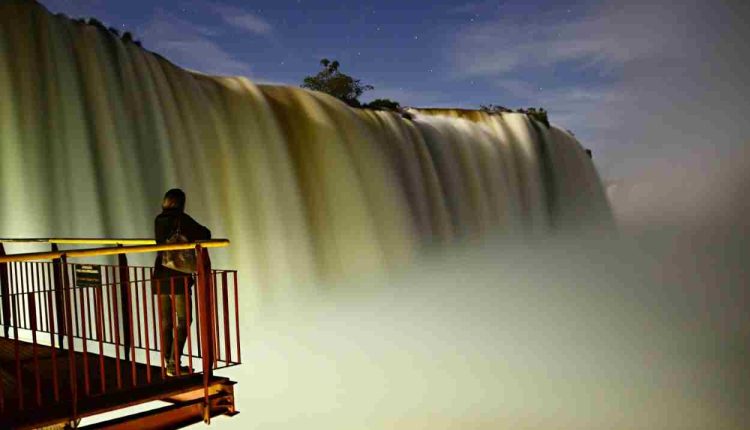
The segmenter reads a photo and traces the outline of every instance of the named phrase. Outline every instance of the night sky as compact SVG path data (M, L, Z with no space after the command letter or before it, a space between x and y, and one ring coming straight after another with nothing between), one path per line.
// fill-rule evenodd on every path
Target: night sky
M740 118L736 113L748 107L743 76L748 75L745 17L750 15L746 2L731 0L574 1L558 0L487 1L407 0L355 1L302 0L210 1L199 0L41 0L53 12L62 12L72 17L96 17L107 25L133 32L146 48L161 54L181 66L210 74L243 75L257 82L299 85L304 76L318 72L321 57L340 60L342 71L376 87L361 99L392 98L407 106L477 108L481 104L498 104L513 108L539 105L549 110L551 123L573 131L583 145L594 150L594 160L604 180L618 179L674 165L676 158L712 156L738 144L745 137L731 130Z

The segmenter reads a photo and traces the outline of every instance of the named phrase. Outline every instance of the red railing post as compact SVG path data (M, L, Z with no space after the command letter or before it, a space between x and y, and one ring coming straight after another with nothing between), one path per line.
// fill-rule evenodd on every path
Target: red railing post
M123 336L120 338L123 340L124 352L124 360L128 361L130 357L131 329L130 305L129 284L129 276L128 263L126 254L123 253L118 255L120 290L120 304L123 327ZM118 245L118 247L122 247L122 245Z
M223 307L222 309L224 316L223 321L224 331L225 361L228 366L231 362L231 343L229 319L230 318L229 311L228 289L227 272L222 272L221 276L222 290L222 303Z
M204 421L209 424L210 418L208 412L209 408L208 391L209 382L212 377L214 354L214 339L212 327L212 323L213 319L212 314L210 280L210 263L207 252L199 244L195 247L197 260L197 286L198 308L201 339L200 350L201 348L202 358L204 389Z
M0 301L2 301L2 313L5 338L9 338L11 316L10 303L11 299L9 291L9 283L7 263L0 263ZM6 255L3 244L0 242L0 256L4 256Z
M53 384L54 396L55 402L59 402L59 386L57 364L56 349L54 344L55 338L55 318L52 317L53 311L52 290L48 288L46 292L47 304L47 312L49 316L50 326L50 335L51 357ZM52 283L56 283L56 280L52 280ZM47 275L49 275L49 270L47 270Z
M186 311L186 318L187 336L186 340L188 349L188 363L189 373L191 374L194 372L193 367L192 339L191 332L192 313L190 296L191 294L190 287L188 283L188 277L183 277L184 299L184 304Z
M242 361L241 356L241 343L239 315L240 315L239 308L238 289L237 272L233 272L234 289L235 309L235 321L236 327L235 334L236 332L237 352L237 363L241 364Z
M142 290L143 297L144 333L145 338L146 366L146 375L147 383L151 384L151 361L150 359L151 353L149 336L148 299L148 292L146 286L146 282L145 268L141 268ZM150 324L154 326L157 324Z
M72 308L72 300L70 296L71 291L72 291L67 271L68 269L67 258L64 253L60 258L61 278L60 285L62 285L64 293L64 312L66 328L68 348L68 358L70 377L70 387L72 399L72 419L75 420L77 416L77 397L78 393L77 386L77 376L74 343L72 325L73 327Z
M30 316L30 327L32 334L32 349L34 373L36 388L36 402L37 406L41 406L42 402L41 376L40 374L37 341L38 319L36 297L36 291L40 285L39 280L39 264L34 262L29 265L34 269L30 275L31 280L30 289L28 293L29 297L27 302Z
M64 308L64 287L62 280L61 259L53 259L53 279L55 303L54 310L58 331L58 342L57 347L62 350L64 337L67 333L67 326L65 321ZM51 249L54 253L59 251L57 244L51 244Z
M16 370L16 389L18 397L18 410L24 410L24 398L22 374L21 369L20 352L19 348L20 344L18 332L19 324L19 306L19 300L22 304L21 289L21 285L23 282L20 266L25 263L21 262L17 262L12 265L13 272L13 276L15 287L13 292L14 294L13 317L14 347Z
M115 355L117 385L118 389L122 389L122 373L120 361L120 336L118 307L117 303L113 303L114 323L114 333ZM117 300L117 295L114 266L111 271L112 277L110 283L108 273L111 272L105 269L105 281L110 287L110 293L111 301L116 302Z

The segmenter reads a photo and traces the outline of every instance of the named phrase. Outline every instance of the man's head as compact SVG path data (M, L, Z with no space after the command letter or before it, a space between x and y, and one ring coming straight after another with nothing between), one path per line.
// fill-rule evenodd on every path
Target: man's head
M162 210L173 209L184 210L186 197L184 192L180 189L174 188L167 191L163 199L162 204Z

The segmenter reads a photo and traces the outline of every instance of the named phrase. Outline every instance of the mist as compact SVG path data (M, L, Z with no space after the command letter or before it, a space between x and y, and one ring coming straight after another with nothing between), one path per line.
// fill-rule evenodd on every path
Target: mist
M413 268L390 278L339 286L326 293L291 297L252 323L252 334L243 338L243 365L230 373L241 382L237 388L239 416L212 422L219 429L247 425L252 428L367 429L408 428L471 429L741 429L750 417L746 388L750 385L747 274L747 203L739 193L747 179L749 157L735 157L703 163L704 175L687 184L678 176L652 174L646 203L637 198L650 212L624 208L627 199L611 200L621 225L617 236L561 234L528 242L496 237L477 247L469 246L424 259Z

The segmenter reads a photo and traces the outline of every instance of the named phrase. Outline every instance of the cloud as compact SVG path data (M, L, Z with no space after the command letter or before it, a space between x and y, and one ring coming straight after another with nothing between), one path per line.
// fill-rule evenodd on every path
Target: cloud
M158 10L145 27L142 38L147 47L161 54L182 67L209 74L225 74L250 76L252 67L247 63L240 60L220 47L211 37L216 34L216 30L206 27L197 26L190 22Z
M270 34L273 30L272 25L262 18L237 7L225 5L214 5L213 10L219 14L223 21L229 25L243 31L255 34L262 35Z
M495 0L484 1L468 2L463 4L449 9L448 12L455 14L477 14L483 12L492 7L498 7L499 3Z
M666 40L660 30L663 24L659 18L636 6L632 12L619 10L609 13L600 13L571 22L559 21L541 16L536 22L526 23L517 22L511 17L504 17L494 21L470 26L460 32L453 47L453 53L459 76L483 76L510 73L522 68L539 67L548 67L564 62L573 62L582 67L600 67L611 69L633 60L665 54L669 45L679 41L674 33Z
M496 87L504 90L517 97L523 98L527 98L531 97L537 93L538 88L533 85L529 82L522 79L507 79L499 79L492 82Z
M525 23L502 17L493 22L466 26L448 46L448 57L454 66L453 80L481 80L502 90L516 102L548 108L552 122L572 130L583 144L594 150L594 160L604 178L619 178L634 174L644 165L664 166L678 164L689 154L726 153L732 148L748 142L736 125L744 122L744 114L750 107L750 97L743 82L750 70L748 46L745 41L750 33L740 17L750 14L749 4L722 0L707 4L698 0L689 0L679 9L666 0L630 1L610 0L590 10L588 15L566 22L553 14L539 14Z

